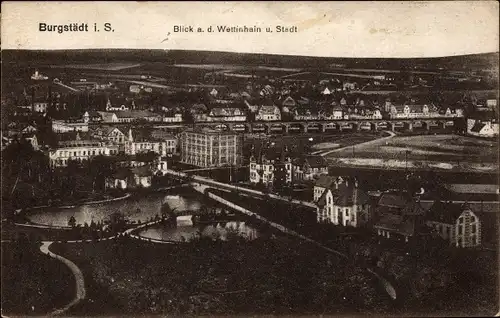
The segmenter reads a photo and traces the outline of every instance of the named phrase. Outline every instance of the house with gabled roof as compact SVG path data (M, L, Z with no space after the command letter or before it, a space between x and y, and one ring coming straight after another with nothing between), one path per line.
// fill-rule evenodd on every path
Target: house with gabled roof
M425 209L416 201L406 193L388 192L381 195L374 212L376 219L374 226L373 226L379 236L407 242L411 239L417 237L426 231L424 221Z
M321 156L317 155L307 155L299 157L293 160L293 172L294 182L313 180L318 177L322 175L328 175L328 164L325 158Z
M267 101L261 105L259 108L258 112L255 119L257 121L277 121L281 120L281 112L279 108L271 101Z
M295 108L297 106L297 102L290 96L289 96L285 98L282 103L282 106L291 109Z
M367 223L370 219L370 198L367 193L360 189L357 182L346 179L343 182L326 189L319 198L316 203L317 207L317 221L323 223L331 223L337 225L356 227Z
M426 225L433 229L434 231L451 245L458 247L475 247L481 245L481 221L473 212L467 203L463 204L459 203L435 201L429 210L426 219Z

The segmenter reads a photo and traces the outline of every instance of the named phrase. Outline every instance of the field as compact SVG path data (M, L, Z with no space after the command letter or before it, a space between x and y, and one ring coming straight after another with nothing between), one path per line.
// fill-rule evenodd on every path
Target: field
M60 68L81 69L91 69L107 71L118 71L131 68L135 68L141 66L141 64L137 63L104 63L100 64L73 64L53 65L49 66L52 68Z
M292 135L276 136L269 136L265 135L255 138L245 138L245 148L249 148L253 144L256 151L266 144L270 147L273 147L279 151L281 151L282 147L286 147L291 151L298 154L302 154L315 153L340 147L344 147L354 145L379 138L386 136L386 133L382 132L369 132L347 133L313 133Z
M449 170L454 169L479 172L492 172L498 170L497 159L498 147L494 141L481 140L476 138L451 135L428 135L426 136L397 136L391 139L366 145L343 150L327 155L330 162L342 165L367 166L382 168L395 168L399 169L410 168L424 168Z

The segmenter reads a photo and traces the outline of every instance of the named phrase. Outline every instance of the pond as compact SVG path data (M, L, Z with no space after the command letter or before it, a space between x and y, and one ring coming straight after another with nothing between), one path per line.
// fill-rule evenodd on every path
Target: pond
M191 215L177 217L177 222L176 226L168 225L155 225L137 234L146 238L160 240L182 242L189 241L198 236L212 238L214 239L227 240L233 235L243 237L249 240L255 239L259 236L259 232L253 227L243 221L235 220L224 222L215 222L199 224L192 224Z
M186 211L198 211L206 202L202 197L190 191L184 191L180 193L173 192L169 194L161 193L153 193L134 195L126 199L122 200L98 204L77 206L73 208L45 208L31 211L28 217L33 222L39 224L58 226L67 226L72 215L76 220L76 224L80 224L103 221L107 220L111 214L118 212L122 213L131 221L138 222L147 220L160 214L161 207L163 203L167 203L171 208L179 212Z

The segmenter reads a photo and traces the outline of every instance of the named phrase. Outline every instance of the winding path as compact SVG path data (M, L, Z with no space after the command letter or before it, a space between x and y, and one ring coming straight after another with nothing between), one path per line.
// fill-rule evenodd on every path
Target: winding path
M59 315L65 312L77 304L86 297L86 292L84 280L83 275L80 269L71 261L61 256L50 251L49 247L54 242L44 241L40 247L40 251L45 254L64 263L72 272L75 278L76 284L76 294L74 299L68 304L64 307L56 310L49 314L52 316Z

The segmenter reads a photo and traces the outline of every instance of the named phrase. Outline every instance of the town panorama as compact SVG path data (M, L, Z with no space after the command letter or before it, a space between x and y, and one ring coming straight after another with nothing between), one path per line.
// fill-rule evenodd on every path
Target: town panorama
M8 316L45 315L83 316L196 315L401 315L491 316L498 311L498 91L498 53L418 59L328 58L190 51L130 50L3 51L2 56L2 314Z

